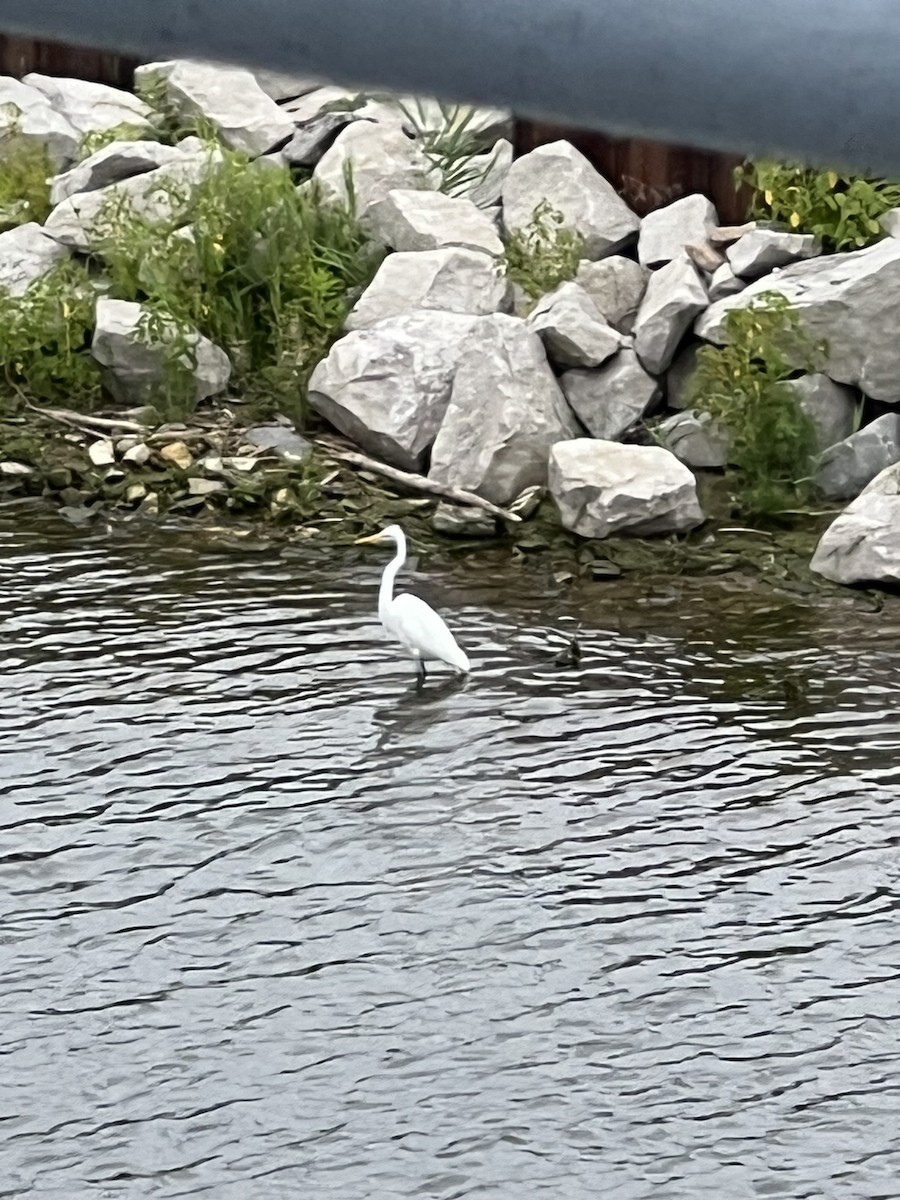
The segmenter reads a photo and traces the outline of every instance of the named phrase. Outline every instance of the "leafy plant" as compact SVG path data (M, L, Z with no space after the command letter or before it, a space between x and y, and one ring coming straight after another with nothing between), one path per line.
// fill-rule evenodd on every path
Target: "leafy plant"
M885 235L878 218L900 204L900 183L864 177L841 175L833 171L820 171L804 166L764 161L744 165L736 170L736 183L749 185L753 192L751 215L756 218L773 221L798 232L815 235L829 252L861 248L881 239Z
M531 220L524 228L511 230L506 234L504 259L507 274L533 302L552 291L562 283L575 277L584 249L584 238L580 233L565 226L563 215L544 200L534 208Z
M434 101L438 117L437 123L422 99L416 98L412 105L399 100L394 101L407 120L431 165L438 171L440 179L439 190L450 196L463 196L486 177L496 164L499 151L496 147L485 162L483 133L478 125L479 115L477 108Z
M308 375L341 327L349 309L349 292L368 284L381 256L368 242L350 210L322 202L316 190L295 188L288 169L249 161L244 155L222 150L221 159L167 223L151 222L121 193L101 216L93 252L104 261L115 297L145 302L180 325L197 329L228 352L233 364L233 383L250 398L302 412Z
M783 295L767 292L751 305L730 310L725 319L725 346L704 346L697 355L697 364L691 383L691 404L716 420L728 435L730 460L740 473L740 500L749 515L771 515L804 499L816 446L814 426L802 408L789 379L799 371L809 372L820 368L828 347L814 340L803 330L798 313Z
M67 405L90 410L99 400L101 389L100 368L88 351L94 318L96 292L85 269L73 261L66 260L32 284L22 296L13 296L0 289L0 408L13 409L23 397L40 401L63 402Z
M143 307L139 321L133 337L138 343L162 349L164 361L164 380L150 401L164 421L185 420L190 416L196 406L196 391L193 372L197 365L197 333L190 321L175 318L157 302L147 302Z
M51 210L49 180L54 172L46 147L40 142L26 140L21 137L17 119L21 111L14 105L3 105L2 109L10 119L0 134L0 232L30 221L43 223Z
M78 154L80 162L109 145L118 142L145 141L153 141L160 140L158 130L142 126L123 123L107 129L89 131L83 135L79 143Z

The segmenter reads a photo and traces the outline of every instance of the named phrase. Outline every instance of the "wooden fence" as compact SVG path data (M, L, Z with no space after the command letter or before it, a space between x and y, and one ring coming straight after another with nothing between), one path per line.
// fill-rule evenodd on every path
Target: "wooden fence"
M642 215L684 195L699 191L714 200L722 222L742 221L746 211L746 196L734 192L733 171L740 159L638 139L612 139L600 133L520 119L515 126L516 153L524 153L538 146L562 138L574 144L621 193L628 203ZM69 76L125 87L130 86L138 60L94 50L0 35L0 74L20 76L32 70L51 75Z

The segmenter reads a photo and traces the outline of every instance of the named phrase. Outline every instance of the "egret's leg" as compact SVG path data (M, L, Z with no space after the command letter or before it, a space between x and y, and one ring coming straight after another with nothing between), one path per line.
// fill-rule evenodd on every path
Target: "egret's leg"
M421 659L417 659L417 680L420 685L424 683L426 678L426 669L424 661Z

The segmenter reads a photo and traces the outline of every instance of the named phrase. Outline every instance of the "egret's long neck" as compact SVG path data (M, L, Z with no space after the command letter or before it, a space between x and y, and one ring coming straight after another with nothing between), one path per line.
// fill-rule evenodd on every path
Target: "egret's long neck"
M400 531L395 536L397 551L395 556L384 570L380 587L378 607L380 616L383 620L392 600L395 577L405 561L407 552L405 535Z

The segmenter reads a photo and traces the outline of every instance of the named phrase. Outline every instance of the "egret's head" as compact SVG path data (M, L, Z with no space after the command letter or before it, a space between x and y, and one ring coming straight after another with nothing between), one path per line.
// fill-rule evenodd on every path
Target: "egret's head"
M374 534L356 539L355 544L390 544L397 545L400 540L403 536L402 531L398 525L390 525Z

